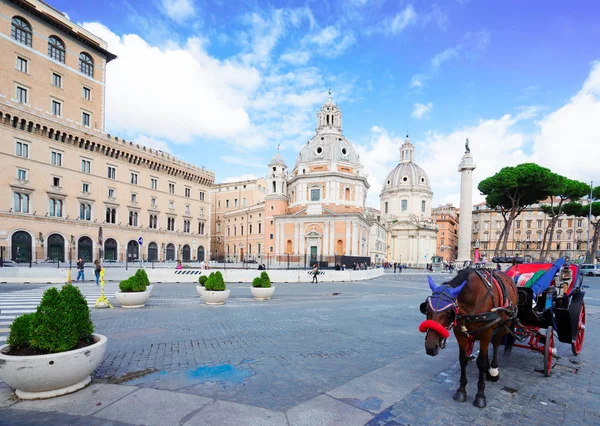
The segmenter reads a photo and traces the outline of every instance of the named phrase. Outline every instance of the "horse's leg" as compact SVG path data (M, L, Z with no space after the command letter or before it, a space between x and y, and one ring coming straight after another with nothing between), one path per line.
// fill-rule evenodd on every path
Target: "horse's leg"
M480 348L479 355L477 359L477 364L479 371L478 390L473 405L479 408L483 408L486 407L485 386L485 375L489 366L488 351L491 338L492 330L489 329L480 334Z
M493 340L493 357L491 362L491 366L486 373L486 377L488 381L495 382L499 380L498 359L497 355L499 346L506 333L499 331L496 335Z
M466 348L467 340L464 334L455 332L456 339L459 345L459 357L461 369L460 385L453 397L454 400L458 402L465 402L467 399L466 387L467 383L466 368L468 362L468 358L466 354Z

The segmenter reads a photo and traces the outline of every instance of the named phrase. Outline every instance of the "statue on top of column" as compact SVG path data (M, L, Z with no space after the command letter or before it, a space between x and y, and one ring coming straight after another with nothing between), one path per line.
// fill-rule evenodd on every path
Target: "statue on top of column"
M468 137L466 140L465 147L466 150L465 153L470 153L469 141Z

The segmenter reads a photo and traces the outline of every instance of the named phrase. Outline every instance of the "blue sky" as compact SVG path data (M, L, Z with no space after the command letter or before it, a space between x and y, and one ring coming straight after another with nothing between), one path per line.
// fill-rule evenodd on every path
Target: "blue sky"
M381 182L398 161L398 149L407 131L417 147L417 161L431 176L435 203L458 202L459 174L455 171L467 136L479 166L474 175L477 182L505 166L532 160L576 179L600 181L595 158L600 158L600 67L594 62L600 58L600 5L593 1L578 1L576 8L564 1L524 1L450 0L437 2L368 0L259 2L255 1L143 0L92 2L49 0L51 4L104 39L119 58L108 66L107 132L165 149L184 159L215 171L218 182L246 175L262 176L278 142L289 166L294 164L298 150L314 133L316 111L326 99L329 86L344 115L344 133L360 152L371 186L368 203L377 208Z

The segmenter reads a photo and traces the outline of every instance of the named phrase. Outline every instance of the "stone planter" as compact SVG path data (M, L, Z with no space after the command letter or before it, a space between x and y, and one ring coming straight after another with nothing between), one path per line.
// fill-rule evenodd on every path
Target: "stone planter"
M7 385L16 390L16 395L22 399L42 399L54 397L71 393L83 388L91 381L91 375L103 360L107 342L105 335L93 334L95 344L83 348L54 354L27 356L11 356L4 353L10 346L4 345L0 347L0 377Z
M202 296L205 291L205 287L198 285L196 285L196 289L199 295Z
M115 293L115 297L119 302L123 308L139 308L144 307L146 303L150 296L150 291L148 290L141 292L122 292L118 289Z
M154 286L155 285L151 284L147 286L146 287L146 291L149 291L151 296Z
M227 289L223 291L213 291L205 290L201 293L201 297L206 304L213 305L221 305L225 303L228 298L231 290Z
M251 287L251 292L255 300L266 300L270 299L273 295L275 290L275 286L272 286L268 288L256 287Z

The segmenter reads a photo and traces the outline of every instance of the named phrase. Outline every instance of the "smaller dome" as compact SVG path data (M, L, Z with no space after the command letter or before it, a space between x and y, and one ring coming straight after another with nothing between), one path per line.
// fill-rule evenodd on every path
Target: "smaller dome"
M406 162L404 163L399 163L388 175L383 183L382 193L402 189L421 188L428 191L431 191L430 182L429 178L424 170L413 162Z
M276 153L272 158L270 165L274 165L278 164L283 165L285 166L286 164L284 159L282 155L278 152L276 152Z

